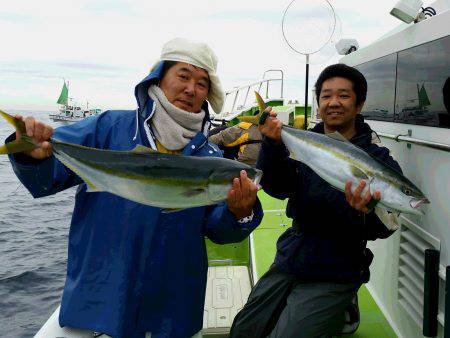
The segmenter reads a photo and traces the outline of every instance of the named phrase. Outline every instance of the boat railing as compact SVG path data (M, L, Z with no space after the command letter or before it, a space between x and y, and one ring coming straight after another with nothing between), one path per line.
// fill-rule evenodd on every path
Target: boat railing
M224 105L221 112L218 114L212 114L212 120L218 122L225 122L230 121L255 105L255 99L252 91L250 90L256 91L267 100L270 98L283 99L284 75L283 71L279 69L270 69L265 71L261 80L242 86L234 88L225 92L225 98ZM279 73L278 77L265 78L268 73ZM275 96L274 91L279 92L279 96ZM273 85L279 82L279 90L276 85Z
M377 132L378 135L382 137L386 137L387 138L392 139L398 142L405 142L408 144L414 144L423 146L436 149L445 151L450 152L450 145L448 144L419 139L411 137L411 133L409 131L408 134L402 135L403 134L397 135L380 132Z

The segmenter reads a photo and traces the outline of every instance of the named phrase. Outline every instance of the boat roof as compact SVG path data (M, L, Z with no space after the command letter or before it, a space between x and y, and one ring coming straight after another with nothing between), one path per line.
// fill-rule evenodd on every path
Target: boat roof
M448 36L450 32L450 0L439 0L434 2L431 6L437 11L437 15L414 24L408 24L404 23L400 25L381 37L377 40L369 45L343 57L339 62L351 65L358 65L400 51Z

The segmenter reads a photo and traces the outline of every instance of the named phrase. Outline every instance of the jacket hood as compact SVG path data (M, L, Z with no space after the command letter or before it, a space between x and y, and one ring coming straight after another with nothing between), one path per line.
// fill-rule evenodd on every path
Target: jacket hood
M137 102L139 115L144 119L148 118L151 115L153 106L153 100L149 97L148 93L148 89L150 85L154 84L158 85L161 79L165 61L160 61L157 65L153 67L151 72L142 80L136 85L135 90L135 97ZM205 101L202 106L202 108L205 112L205 117L202 124L202 129L204 133L209 128L209 124L210 118L207 101Z

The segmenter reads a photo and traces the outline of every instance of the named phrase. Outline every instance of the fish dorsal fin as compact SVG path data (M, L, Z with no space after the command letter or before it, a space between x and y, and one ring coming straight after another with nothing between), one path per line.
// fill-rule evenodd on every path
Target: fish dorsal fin
M131 151L132 153L141 154L156 153L156 151L148 147L146 147L142 145L138 145Z
M332 138L336 140L338 140L343 142L352 143L347 139L346 139L343 135L336 131L335 132L327 134L325 135Z

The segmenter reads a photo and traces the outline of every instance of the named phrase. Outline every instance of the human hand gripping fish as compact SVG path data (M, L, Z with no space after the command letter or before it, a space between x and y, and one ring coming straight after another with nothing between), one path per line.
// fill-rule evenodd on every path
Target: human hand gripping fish
M272 111L271 107L267 107L259 94L255 92L256 97L260 110L260 114L249 118L253 118L252 123L259 124L259 128L262 134L271 139L276 143L284 143L288 149L292 159L302 162L308 166L332 186L345 193L348 203L357 210L368 214L372 209L374 200L379 203L375 205L375 212L383 209L398 214L402 212L410 214L421 215L425 213L418 208L424 203L430 203L424 195L414 184L403 175L351 143L337 132L326 135L298 129L283 125L276 117L276 113ZM352 183L357 185L353 190ZM371 191L375 192L372 196Z
M149 148L139 145L131 151L122 151L91 148L52 139L53 128L30 118L14 117L0 110L0 115L16 128L16 140L0 146L0 154L10 154L23 152L36 159L43 159L53 154L58 160L75 173L86 183L88 192L109 192L136 202L165 209L169 211L200 206L216 204L227 200L228 208L238 219L251 215L262 172L243 163L216 157L198 157L159 153Z

